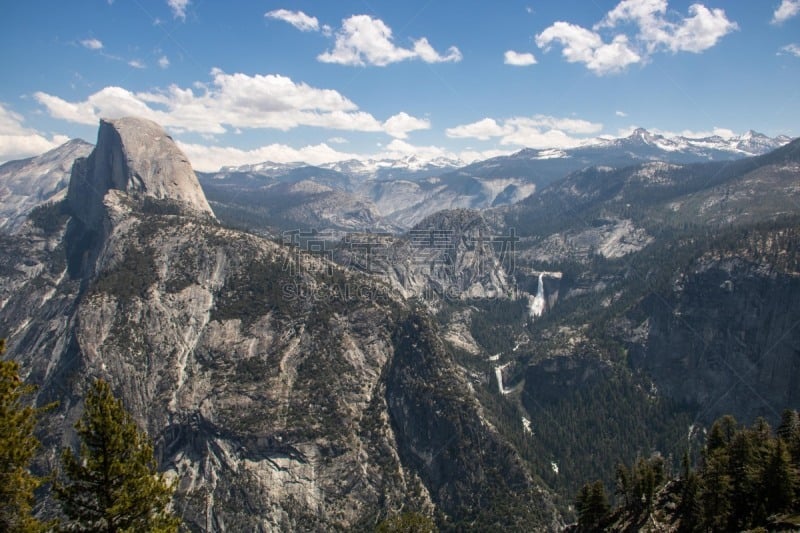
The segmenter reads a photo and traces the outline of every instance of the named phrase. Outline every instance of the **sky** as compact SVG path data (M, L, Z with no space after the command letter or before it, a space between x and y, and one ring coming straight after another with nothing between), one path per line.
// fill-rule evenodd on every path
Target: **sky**
M472 1L466 0L302 0L298 1L130 0L28 0L3 3L0 9L0 162L36 155L77 136L94 143L99 119L131 115L152 119L166 128L199 171L263 161L321 163L354 158L448 157L471 161L531 148L570 148L593 138L625 136L638 126L666 135L733 136L751 129L770 135L800 136L800 0L535 0Z

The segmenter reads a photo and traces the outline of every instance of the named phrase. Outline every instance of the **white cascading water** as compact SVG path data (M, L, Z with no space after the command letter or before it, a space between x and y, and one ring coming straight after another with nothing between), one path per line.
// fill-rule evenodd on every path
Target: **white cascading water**
M541 316L544 312L546 303L543 284L543 275L541 272L538 277L538 282L536 295L530 300L529 315L533 318Z

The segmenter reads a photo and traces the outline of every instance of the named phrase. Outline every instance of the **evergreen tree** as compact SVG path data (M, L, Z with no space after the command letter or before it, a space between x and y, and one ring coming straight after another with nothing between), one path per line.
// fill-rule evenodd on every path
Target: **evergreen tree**
M599 529L608 515L610 508L605 487L602 481L598 480L591 484L585 484L581 489L576 499L576 506L579 517L578 526L581 531L594 531Z
M776 439L768 465L765 469L762 482L766 513L771 514L785 511L791 508L794 498L797 481L797 476L789 453L783 440Z
M168 509L173 490L156 470L152 444L145 433L139 430L130 414L125 410L120 400L114 397L106 381L97 380L86 397L84 414L75 426L81 442L77 458L71 449L63 450L62 459L64 479L55 484L54 490L66 519L66 530L73 531L116 533L141 531L165 533L177 531L179 521Z
M707 453L703 470L703 490L701 496L701 500L703 511L703 525L707 530L716 531L726 531L732 510L731 503L732 481L728 473L729 461L725 448L715 448L713 452Z
M795 464L800 464L800 415L797 411L790 409L785 409L781 416L781 422L777 429L777 433L779 438L784 441Z
M31 515L34 499L34 490L41 484L41 480L29 472L29 465L40 445L33 433L37 420L38 410L31 406L24 404L23 397L33 392L34 387L24 384L19 376L19 365L13 361L0 361L0 532L33 532L42 530L44 526ZM0 338L0 357L5 352L5 340Z
M684 532L693 532L699 530L702 522L703 511L700 498L701 490L701 481L698 475L692 468L691 462L688 451L684 453L682 461L681 490L681 497L679 506L680 524L679 531Z

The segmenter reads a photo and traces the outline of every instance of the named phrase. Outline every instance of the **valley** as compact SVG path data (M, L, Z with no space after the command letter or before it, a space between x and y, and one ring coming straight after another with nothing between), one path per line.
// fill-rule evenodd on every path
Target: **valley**
M33 468L46 473L61 446L74 440L72 425L81 412L81 395L93 378L105 378L155 444L158 467L178 483L173 504L190 531L370 530L403 508L432 517L442 530L559 530L576 519L574 499L584 481L598 479L613 487L616 466L658 454L674 472L686 451L698 450L715 419L729 413L748 425L761 417L777 427L783 409L800 409L800 141L749 133L736 139L671 139L639 130L626 137L562 151L529 150L467 165L452 160L352 161L320 166L264 163L199 174L160 125L137 117L101 121L96 146L74 140L40 157L0 165L0 190L5 191L0 230L0 338L7 339L7 357L20 362L25 380L37 386L36 405L59 402L37 431L43 446Z

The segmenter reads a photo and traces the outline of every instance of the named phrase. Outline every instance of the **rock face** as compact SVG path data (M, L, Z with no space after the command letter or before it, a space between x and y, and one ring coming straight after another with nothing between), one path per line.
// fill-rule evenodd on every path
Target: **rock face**
M92 145L79 139L74 139L61 146L36 157L17 161L10 161L0 166L0 231L15 232L35 207L47 202L55 202L63 199L68 185L72 166L75 159L88 156L92 149Z
M130 193L141 200L146 197L175 202L188 211L214 216L188 160L174 142L158 124L139 118L127 117L113 120L101 120L96 148L88 158L76 161L72 171L67 199L72 212L89 228L98 228L104 212L103 200L107 192L112 189Z
M179 483L174 506L192 531L316 531L372 529L381 518L403 509L422 510L458 527L477 519L490 526L505 515L526 518L525 529L555 528L562 522L549 494L529 473L517 450L485 419L470 384L430 328L401 296L381 281L262 238L221 227L212 217L188 164L159 127L136 118L102 122L96 151L74 165L67 206L52 205L53 224L29 224L21 236L0 235L5 254L0 254L0 335L9 339L8 356L21 362L28 381L39 386L38 402L60 401L43 423L41 470L52 469L59 447L75 442L72 425L82 411L82 398L91 380L102 376L154 440L160 466ZM465 444L444 440L438 424L454 428Z
M702 422L709 423L723 414L735 413L737 418L750 421L760 416L776 424L782 408L800 406L800 336L796 328L800 310L800 277L795 268L786 268L770 257L748 258L742 253L726 257L705 256L679 277L670 293L645 299L640 308L647 312L648 320L637 326L647 335L644 340L630 344L632 363L653 375L657 386L670 396L703 406ZM778 244L777 249L786 250L798 236L782 241L781 235L770 235Z

